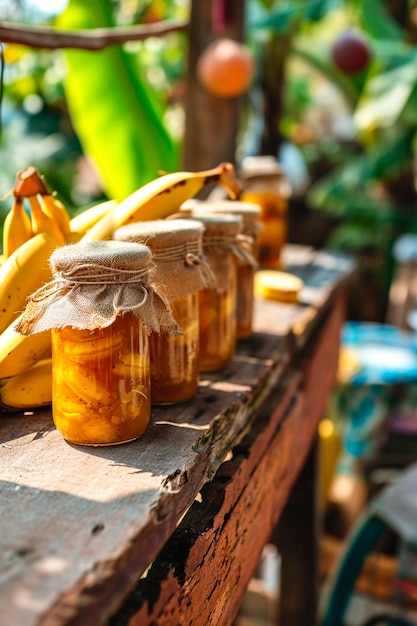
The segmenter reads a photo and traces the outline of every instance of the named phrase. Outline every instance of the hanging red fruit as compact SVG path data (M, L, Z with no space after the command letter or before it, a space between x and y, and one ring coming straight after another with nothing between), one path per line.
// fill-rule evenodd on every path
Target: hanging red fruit
M241 43L231 39L223 37L214 41L204 50L197 63L197 77L203 87L210 93L220 98L229 98L238 96L244 93L249 88L253 78L255 68L255 64L253 58L246 47Z
M369 44L363 34L358 31L353 29L349 29L342 33L334 42L331 48L331 55L334 65L342 72L348 75L357 75L367 69L371 59L371 52Z

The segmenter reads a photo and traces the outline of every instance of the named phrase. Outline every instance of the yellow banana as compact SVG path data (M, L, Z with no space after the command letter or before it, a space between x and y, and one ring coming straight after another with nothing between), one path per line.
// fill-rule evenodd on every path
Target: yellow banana
M36 195L32 196L28 196L31 210L32 225L33 233L36 234L46 232L50 234L55 240L58 245L66 245L66 239L58 224L44 209L41 205Z
M40 195L44 206L44 211L51 217L52 217L59 227L61 231L65 236L69 234L71 230L70 225L70 218L67 210L63 203L59 200L52 193Z
M52 403L52 361L50 357L37 362L27 370L0 383L0 408L7 410L19 410L47 406Z
M116 200L108 200L85 209L75 216L70 221L70 230L74 233L80 233L82 236L103 217L118 204Z
M50 356L51 352L51 332L48 330L40 333L29 335L22 335L15 330L15 321L0 334L0 379L12 377L17 375L25 371L30 367L43 358ZM16 323L21 319L22 315L17 318Z
M3 226L3 255L7 258L22 244L32 237L32 227L30 218L25 210L24 205L23 198L15 196L11 207L5 218Z
M48 261L50 255L57 245L54 239L47 233L40 233L22 244L13 254L6 259L0 268L0 334L21 313L26 303L26 298L34 291L51 278L51 272Z
M114 230L127 223L144 220L162 219L179 210L180 205L186 200L196 195L207 184L218 184L224 187L232 198L236 198L240 190L234 167L231 163L224 163L212 169L196 172L178 172L165 174L141 187L123 200L112 210L87 231L81 241L92 241L112 238Z

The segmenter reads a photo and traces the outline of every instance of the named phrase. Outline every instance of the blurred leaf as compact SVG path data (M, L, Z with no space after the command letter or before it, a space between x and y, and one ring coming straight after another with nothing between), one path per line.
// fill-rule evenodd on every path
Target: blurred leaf
M280 33L287 33L297 24L302 20L312 21L316 22L323 18L328 11L334 8L335 4L340 4L335 0L307 0L299 2L281 2L275 9L254 12L249 24L251 28L258 29L268 28Z
M396 124L412 95L417 82L417 62L416 55L412 54L399 66L381 73L369 78L365 85L354 116L355 121L359 128L363 130L371 129L383 126L387 127Z
M305 44L292 45L292 53L300 58L325 76L331 82L339 87L349 102L354 106L359 96L359 92L355 84L347 77L337 70L330 60L326 49L320 50L320 48L307 48Z
M279 33L285 33L289 31L295 22L302 14L300 5L295 3L288 3L290 2L281 4L277 9L257 13L257 17L251 20L248 27L255 29L270 28Z
M413 47L404 40L392 40L385 38L373 39L371 44L373 55L378 64L379 65L388 66L391 68L402 64L408 60Z
M404 39L404 32L396 21L393 20L384 7L384 3L379 0L366 0L366 1L358 3L358 9L361 13L361 21L364 28L370 35L376 39L385 39L400 40Z
M366 225L362 222L358 222L350 219L349 223L343 224L334 229L327 243L328 247L343 250L355 250L367 248L386 247L391 242L390 231L386 232L381 229L375 230L375 225L372 224Z
M334 171L328 176L321 179L310 189L309 198L315 208L325 209L334 214L344 213L351 194L356 190L362 190L373 181L389 179L408 169L412 157L413 149L414 129L404 129L397 132L395 137L385 142L379 142L376 146L357 157L351 157L347 164ZM380 205L376 204L374 209L377 213Z
M65 53L68 68L65 89L71 119L84 150L95 162L101 175L107 196L121 199L158 175L158 170L175 171L178 167L178 150L163 123L163 108L140 74L140 69L135 67L131 56L119 46L112 46L101 51L93 52L69 49ZM109 0L70 0L68 7L58 20L58 27L65 29L82 29L114 26Z
M415 84L414 84L409 97L401 113L401 121L405 124L415 127L417 126L417 80Z
M343 4L343 0L317 0L319 1L307 3L305 15L308 20L315 22L319 21L325 17L327 13L337 8L342 4Z

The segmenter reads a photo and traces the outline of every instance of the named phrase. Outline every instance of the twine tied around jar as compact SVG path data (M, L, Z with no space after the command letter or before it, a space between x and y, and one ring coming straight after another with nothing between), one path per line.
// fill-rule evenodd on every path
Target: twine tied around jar
M150 281L151 251L145 246L138 244L107 241L82 244L72 244L58 248L52 254L49 260L52 272L52 280L33 293L29 298L21 319L16 326L17 332L27 335L65 326L90 330L107 327L121 314L130 312L142 320L148 332L164 330L171 333L182 334L181 330L174 318L168 300L155 287Z
M216 284L216 278L207 260L203 254L202 241L204 227L194 220L182 219L174 220L153 220L126 225L116 230L113 238L118 241L132 241L148 246L152 252L153 269L151 273L152 279L157 287L170 300L197 292L202 289Z
M214 285L216 281L214 274L206 260L202 255L201 242L195 241L189 241L177 246L164 249L155 250L153 256L155 263L159 265L160 269L158 273L160 279L162 272L161 267L161 263L173 263L178 262L182 263L185 269L198 270L198 274L196 274L192 277L188 276L185 282L181 282L181 274L176 278L171 267L171 278L174 282L174 286L170 289L169 284L165 284L165 293L171 294L174 289L176 298L198 290L204 287Z
M236 249L234 253L240 265L248 265L254 268L257 268L258 264L256 259L253 254L253 238L245 234L237 234L235 245Z
M257 266L257 262L252 253L252 241L250 237L242 234L239 234L233 237L219 236L207 237L204 242L204 249L206 254L220 256L230 253L235 257L239 265L249 265L256 268Z
M203 236L203 253L209 264L212 271L216 278L216 283L212 287L219 293L223 292L230 280L230 273L233 269L230 263L230 257L234 262L241 263L246 263L251 256L247 246L249 242L242 234L242 219L240 216L227 214L201 213L197 212L191 214L190 218L200 221L204 224L205 230Z

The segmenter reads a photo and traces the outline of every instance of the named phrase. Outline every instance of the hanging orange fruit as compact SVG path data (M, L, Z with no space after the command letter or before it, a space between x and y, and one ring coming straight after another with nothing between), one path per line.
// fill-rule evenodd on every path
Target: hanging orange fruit
M204 51L197 62L197 77L201 84L209 93L220 98L230 98L238 96L244 93L249 88L253 78L255 69L255 64L253 58L245 46L239 42L228 38L219 38L211 43Z

